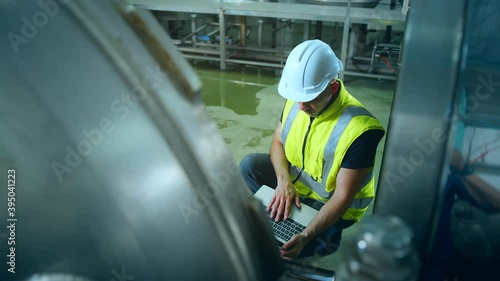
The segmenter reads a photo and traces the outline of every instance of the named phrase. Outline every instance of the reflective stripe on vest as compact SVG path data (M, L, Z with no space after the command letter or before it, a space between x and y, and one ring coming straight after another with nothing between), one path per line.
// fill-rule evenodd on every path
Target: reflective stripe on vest
M330 198L333 192L326 192L326 186L327 178L333 165L334 159L334 155L338 145L339 139L346 129L348 125L354 117L363 116L373 117L368 110L362 107L355 106L351 106L344 109L329 138L324 150L324 162L322 170L322 182L320 183L314 180L311 175L303 171L299 179L302 183L311 189L317 194L323 198ZM292 124L297 115L299 108L297 103L294 103L284 124L282 130L282 141L284 145ZM361 198L357 199L354 199L351 206L367 206L372 199L370 198ZM374 175L372 170L364 179L358 190L359 191L371 181ZM301 168L294 166L290 166L290 174L294 177L298 177Z
M299 111L300 111L298 103L294 103L291 108L286 120L285 121L282 128L282 132L281 134L283 147L285 147L286 139L289 133L292 124Z
M368 198L358 198L353 200L349 207L349 208L358 209L363 209L369 206L369 205L373 199L374 198L370 197Z
M361 189L369 183L374 177L373 169L371 169L370 173L367 175L358 189L357 192L361 191Z

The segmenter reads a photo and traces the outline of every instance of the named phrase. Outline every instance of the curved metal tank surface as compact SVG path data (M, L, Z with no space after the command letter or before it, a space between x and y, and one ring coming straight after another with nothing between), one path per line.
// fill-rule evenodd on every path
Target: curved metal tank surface
M199 95L201 85L196 75L149 12L135 9L118 1L74 1L0 1L0 33L8 36L0 42L0 134L0 169L6 183L8 170L15 170L15 186L11 194L3 187L0 196L0 220L4 225L0 231L0 246L3 263L0 280L275 280L281 275L282 265L264 210L246 189L235 164L213 122L209 117ZM15 257L6 266L7 239L13 232ZM15 210L7 211L7 197L15 199ZM7 218L14 220L15 229L6 229ZM13 264L15 275L7 271Z

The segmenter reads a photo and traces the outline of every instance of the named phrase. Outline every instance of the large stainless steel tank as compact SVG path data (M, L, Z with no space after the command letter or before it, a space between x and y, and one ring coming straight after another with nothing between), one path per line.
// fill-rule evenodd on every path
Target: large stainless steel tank
M149 12L136 10L118 1L22 1L0 0L0 80L0 172L2 179L0 194L0 251L2 258L0 280L276 280L281 273L282 267L265 213L245 188L237 168L213 122L206 112L198 94L202 84ZM14 171L15 184L6 185L8 176ZM11 206L7 206L7 198L16 198Z

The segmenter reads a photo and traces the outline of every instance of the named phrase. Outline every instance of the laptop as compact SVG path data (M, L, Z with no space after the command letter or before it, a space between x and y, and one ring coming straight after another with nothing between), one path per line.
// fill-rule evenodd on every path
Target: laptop
M294 203L291 210L290 215L288 220L281 219L277 224L274 219L269 218L275 237L279 244L281 245L289 241L291 237L295 234L301 233L311 221L317 213L317 210L301 202L301 208L299 209ZM255 199L256 198L267 208L268 204L271 200L274 194L274 190L268 186L264 185L254 194ZM270 212L267 214L270 215Z

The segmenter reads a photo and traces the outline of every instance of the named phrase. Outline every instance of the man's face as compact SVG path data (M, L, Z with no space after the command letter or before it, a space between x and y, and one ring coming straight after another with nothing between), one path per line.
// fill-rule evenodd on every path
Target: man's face
M326 107L328 105L331 98L334 92L334 85L330 84L329 84L322 93L319 94L316 98L311 101L307 102L298 102L299 106L299 109L303 111L308 115L311 117L317 117Z

